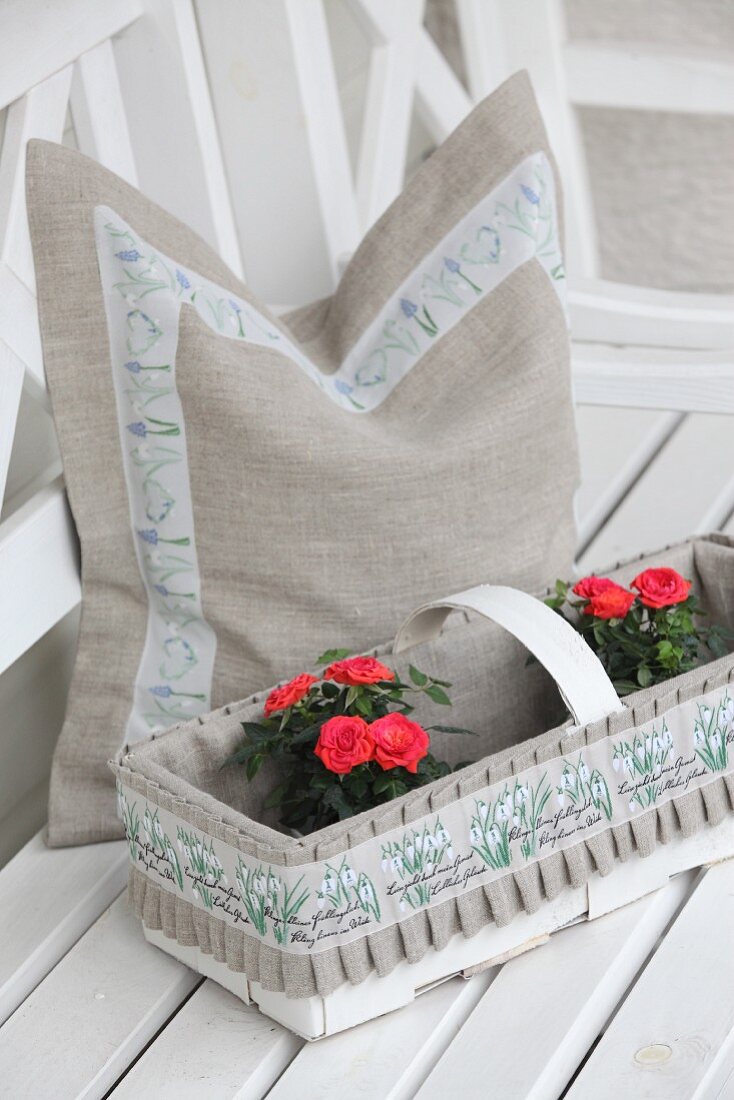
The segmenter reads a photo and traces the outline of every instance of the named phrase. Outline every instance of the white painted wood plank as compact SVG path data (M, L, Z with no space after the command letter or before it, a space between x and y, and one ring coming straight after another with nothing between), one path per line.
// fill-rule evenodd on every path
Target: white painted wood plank
M475 104L470 97L429 34L425 30L420 34L416 87L415 92L416 108L423 123L436 144L442 142L463 120Z
M572 368L574 401L581 405L603 405L664 410L734 414L734 349L727 351L678 350L624 347L572 343Z
M257 1100L265 1095L303 1045L304 1041L260 1013L254 1005L247 1005L213 981L206 980L171 1021L111 1094L117 1100L140 1100L143 1096L158 1100L198 1100L204 1093L208 1100Z
M338 257L354 250L361 236L339 96L322 0L284 0L286 18L291 41L292 61L298 82L313 172L334 286L338 283Z
M53 850L46 848L42 834L38 833L0 872L0 923L4 943L0 954L0 1022L6 1020L45 977L125 886L129 856L124 841Z
M23 385L25 371L22 363L8 347L0 339L0 507L4 499L11 454Z
M575 410L581 472L581 480L576 503L578 538L578 553L582 553L619 505L628 491L684 418L679 413L660 413L644 410L582 406Z
M0 1029L0 1078L7 1096L52 1097L56 1100L102 1097L201 980L194 972L145 942L138 919L129 911L127 897L124 893L91 927Z
M734 953L731 934L734 927L734 859L710 868L683 909L566 1096L571 1100L616 1100L624 1096L666 1100L705 1100L720 1093L712 1088L714 1078L721 1084L734 1068Z
M218 126L242 252L247 258L247 280L254 292L267 302L301 304L330 293L334 283L333 262L328 255L321 223L320 199L315 183L308 136L298 80L291 57L293 47L283 0L263 4L253 0L220 0L215 4L198 2L196 12ZM137 73L140 51L149 51L146 39L129 56L130 88L124 88L141 180L147 192L181 217L181 209L151 189L156 180L145 175L140 148L147 142L151 147L146 158L153 167L160 161L160 142L133 125L131 101L139 80ZM140 104L140 121L144 124L148 108L145 98ZM188 193L189 181L181 176L182 200ZM137 25L119 39L126 45Z
M374 44L372 48L356 176L356 191L360 230L365 233L402 190L411 122L419 40L424 4L423 0L404 0L400 6L392 0L358 0L358 6L368 13L378 11L381 32L389 28L389 36Z
M728 517L731 510L726 505L734 488L734 421L728 416L694 415L687 416L629 492L609 521L580 557L579 568L584 572L597 568L604 568L617 561L679 541L691 535L718 528Z
M690 888L691 876L681 875L662 890L592 922L584 922L554 934L545 946L507 962L417 1095L422 1100L443 1100L448 1096L479 1096L481 1083L491 1082L492 1095L537 1100L553 1100L561 1093Z
M140 0L76 0L71 4L66 0L2 0L2 34L0 38L0 110L68 64L81 54L134 20L143 8Z
M625 43L609 44L578 41L569 42L564 52L570 98L573 103L588 106L651 110L710 115L729 115L734 113L734 63L727 55L714 56L708 51L677 53L665 46L658 47L650 43Z
M559 163L565 194L566 256L568 269L572 274L590 276L597 273L599 262L596 226L584 150L577 119L570 103L563 49L567 38L562 0L545 0L541 5L534 0L459 0L457 11L472 93L475 99L487 95L501 82L520 69L528 69L548 133L551 146Z
M350 1030L305 1046L269 1094L269 1100L303 1100L306 1081L309 1100L331 1100L335 1097L357 1096L382 1100L409 1100L453 1039L496 973L496 969L476 976L468 982L457 977L422 994L411 1004L388 1016L375 1019ZM456 1095L452 1090L443 1097Z
M38 315L35 297L32 292L5 263L0 262L0 337L23 363L36 383L39 389L45 389L45 378Z
M79 57L74 69L70 103L78 147L81 152L93 158L134 186L137 184L137 176L112 45L108 39Z
M67 67L33 88L8 108L0 165L0 262L7 264L27 287L34 289L35 280L30 240L27 224L25 193L25 153L27 140L36 137L59 142L63 133L72 75L71 66Z
M0 524L0 673L4 670L78 603L81 597L77 541L62 482L58 480L37 493L34 497Z
M114 40L113 45L129 132L131 136L140 189L200 233L217 251L235 274L242 276L242 264L232 208L192 0L145 0L145 13ZM239 142L240 136L236 125L233 138Z
M734 345L734 297L727 295L708 295L667 291L597 280L569 279L569 310L573 339L582 342L623 344L684 349L732 349Z

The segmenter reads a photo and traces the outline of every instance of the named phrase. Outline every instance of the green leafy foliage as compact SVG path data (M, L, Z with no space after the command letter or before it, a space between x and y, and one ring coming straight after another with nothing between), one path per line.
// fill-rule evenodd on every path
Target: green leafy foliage
M620 696L657 684L689 671L704 661L725 655L731 647L726 644L734 639L734 632L723 626L703 624L706 613L698 607L696 596L691 594L680 603L657 609L646 607L637 599L624 618L603 619L583 613L587 600L571 598L570 585L557 580L554 595L545 600L546 604L571 621L597 655Z
M372 684L342 685L326 680L315 683L297 704L260 722L242 722L244 739L223 766L235 764L243 766L247 780L252 781L266 762L277 763L280 781L268 794L264 805L280 810L280 821L283 826L306 834L384 803L451 773L450 765L435 758L430 752L419 761L415 774L401 766L385 770L374 760L355 766L349 773L340 775L328 770L314 751L322 726L331 718L340 715L357 716L370 723L391 713L409 715L414 708L404 700L407 693L424 694L438 706L449 706L448 682L434 679L411 665L408 670L411 684L389 679ZM332 649L319 656L319 666L343 659L349 651ZM465 735L473 732L457 726L433 725L426 731Z

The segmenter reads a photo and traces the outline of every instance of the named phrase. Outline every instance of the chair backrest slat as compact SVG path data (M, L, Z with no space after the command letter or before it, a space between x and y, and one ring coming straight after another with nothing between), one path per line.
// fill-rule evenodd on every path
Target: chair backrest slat
M74 68L70 103L76 138L81 149L133 185L137 185L137 173L123 103L112 44L109 38L80 56Z

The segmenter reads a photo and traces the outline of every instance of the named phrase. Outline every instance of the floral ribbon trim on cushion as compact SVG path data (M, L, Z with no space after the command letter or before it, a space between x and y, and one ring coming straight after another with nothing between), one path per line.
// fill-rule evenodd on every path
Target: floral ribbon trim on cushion
M545 269L563 305L565 281L558 237L554 176L546 156L539 152L528 157L466 215L420 263L386 303L333 374L325 374L288 337L283 330L248 303L157 251L109 207L95 207L95 235L109 334L111 362L134 540L149 607L148 627L125 736L127 743L208 710L217 638L203 614L186 449L186 427L176 384L176 349L181 305L191 305L207 325L227 338L276 349L298 366L341 408L349 412L373 412L433 345L519 266L535 257Z
M658 718L526 770L330 858L298 866L286 866L246 855L142 797L125 782L125 757L118 767L118 802L133 865L160 886L266 943L291 953L309 954L353 941L400 921L415 911L457 897L642 814L730 773L734 766L734 700L728 686L675 707Z

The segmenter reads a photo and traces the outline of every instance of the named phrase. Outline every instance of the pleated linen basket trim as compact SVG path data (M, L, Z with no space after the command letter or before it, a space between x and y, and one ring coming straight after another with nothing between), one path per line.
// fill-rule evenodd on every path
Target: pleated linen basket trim
M431 906L362 939L311 955L293 955L267 945L161 888L131 864L130 903L145 925L186 946L194 946L267 989L298 998L329 994L346 982L358 984L373 971L383 977L402 961L418 962L430 948L441 950L457 932L470 938L491 922L502 927L521 912L532 913L567 889L583 887L594 872L604 876L613 873L616 860L625 861L635 854L645 858L676 837L690 837L707 827L719 824L734 807L734 775L729 774L641 814L632 821L610 827L592 837L461 896ZM350 847L395 826L405 824L491 782L514 775L530 766L564 754L664 715L672 707L734 682L734 654L655 687L634 694L627 711L570 732L563 726L488 757L460 772L382 807L379 818L351 824L325 843L320 837L293 839L230 810L226 818L204 804L220 805L203 793L201 805L195 805L165 787L166 771L147 761L147 771L162 773L152 779L119 764L116 769L130 788L198 828L247 854L289 866L297 866Z

